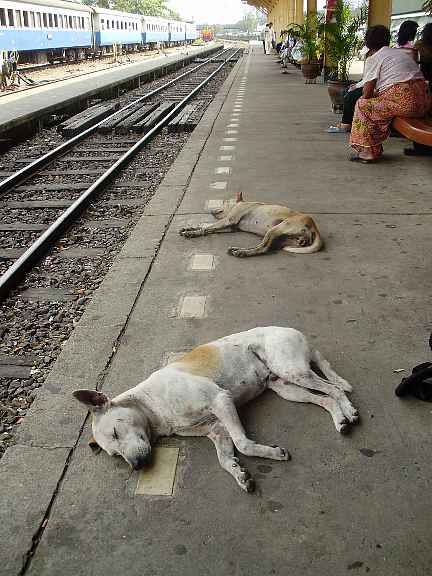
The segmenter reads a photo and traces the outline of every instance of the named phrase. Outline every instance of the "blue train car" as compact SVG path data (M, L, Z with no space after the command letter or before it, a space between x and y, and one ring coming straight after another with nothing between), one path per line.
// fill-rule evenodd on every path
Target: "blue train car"
M44 62L58 58L72 60L83 57L86 51L92 48L93 35L92 30L92 9L84 5L60 0L1 0L0 5L0 50L11 51L18 51L20 55L20 61L35 62Z
M186 33L186 41L187 43L191 43L198 38L198 36L195 23L187 22L185 23Z
M184 43L186 40L186 27L185 22L173 20L169 20L169 42L172 44Z
M145 45L150 45L158 43L165 44L169 43L169 28L168 21L160 17L148 16L141 16L142 28L142 43Z
M94 14L93 23L96 49L102 49L102 52L114 44L121 45L127 49L133 50L141 46L142 42L141 23L141 15L100 8L94 8Z

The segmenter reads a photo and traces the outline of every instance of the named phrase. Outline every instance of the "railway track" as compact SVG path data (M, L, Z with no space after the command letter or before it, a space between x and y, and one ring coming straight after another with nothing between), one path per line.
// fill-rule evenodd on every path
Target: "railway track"
M0 249L0 299L5 298L18 284L24 276L53 246L98 194L109 186L110 196L103 212L112 218L101 218L101 212L96 219L88 223L91 229L122 228L127 220L123 216L135 205L143 202L140 192L148 188L148 170L143 170L122 179L119 175L140 152L151 141L193 100L196 104L197 120L212 98L205 95L205 87L228 65L240 57L241 49L226 49L152 91L130 101L110 116L68 140L53 150L35 160L27 159L27 164L0 182L0 206L6 210L7 216L0 225L0 231L8 235L8 245ZM139 123L138 132L133 132L129 129L137 126L126 122L145 108L150 114ZM158 169L157 163L151 167L150 172ZM83 249L82 255L89 254L89 249Z

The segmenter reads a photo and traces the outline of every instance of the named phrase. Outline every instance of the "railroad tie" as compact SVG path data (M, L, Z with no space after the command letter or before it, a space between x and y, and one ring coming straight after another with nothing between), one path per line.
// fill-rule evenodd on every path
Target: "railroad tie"
M124 121L130 116L141 109L147 107L141 102L136 102L131 105L127 108L119 111L114 118L108 118L101 123L98 127L98 132L104 134L111 132L117 126Z
M72 137L107 117L120 108L120 103L112 103L106 104L100 104L87 109L64 122L57 127L57 131L66 137Z
M165 102L160 105L155 111L151 113L148 117L132 126L132 130L137 133L146 133L149 131L165 117L175 106L175 104L171 102Z
M143 106L138 110L129 116L124 120L116 126L114 130L116 134L126 134L131 131L133 126L139 122L144 120L160 106L160 102L155 103Z

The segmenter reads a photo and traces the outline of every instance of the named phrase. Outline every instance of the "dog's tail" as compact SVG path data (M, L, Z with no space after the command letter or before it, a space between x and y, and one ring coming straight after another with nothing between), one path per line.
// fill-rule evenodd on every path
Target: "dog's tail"
M311 218L308 226L311 230L311 235L313 239L312 243L308 246L301 247L303 246L296 247L286 246L282 247L282 250L292 253L303 254L311 254L319 251L323 248L324 244L319 231L316 225Z

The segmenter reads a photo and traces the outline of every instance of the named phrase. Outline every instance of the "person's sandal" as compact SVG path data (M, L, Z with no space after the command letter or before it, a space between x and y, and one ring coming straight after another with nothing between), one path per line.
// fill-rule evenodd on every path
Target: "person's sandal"
M325 131L328 133L345 133L345 134L349 133L349 131L345 129L338 126L331 126Z
M364 164L371 164L376 162L376 159L365 159L358 156L353 156L348 159L352 162L356 162Z

